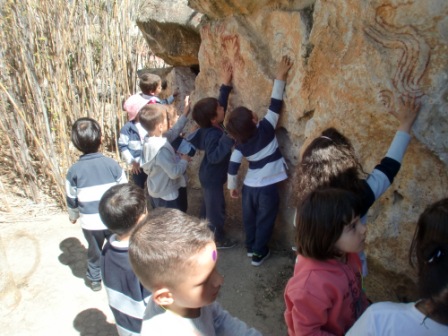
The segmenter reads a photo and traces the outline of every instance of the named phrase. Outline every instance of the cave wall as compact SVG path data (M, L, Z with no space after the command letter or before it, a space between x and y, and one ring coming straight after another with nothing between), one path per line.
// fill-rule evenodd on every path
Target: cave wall
M181 39L189 37L178 45L190 47L170 50L173 65L189 66L199 64L200 72L195 80L192 102L207 96L217 96L219 85L219 68L229 61L234 67L233 91L230 97L229 109L243 104L262 117L267 110L276 66L282 55L287 54L295 60L288 77L283 108L277 132L281 148L289 167L289 180L281 184L281 209L277 222L272 244L289 248L293 239L292 223L295 170L300 161L300 151L324 129L331 126L336 127L352 141L365 171L369 173L385 154L399 122L386 111L403 95L421 97L421 111L413 130L413 137L404 159L402 168L392 186L375 204L368 215L368 256L388 270L404 274L409 271L407 254L417 218L426 205L448 195L448 2L444 0L422 1L400 0L378 0L274 1L200 0L176 1L176 10L185 12L173 27L166 16L157 25L186 29L199 37L200 42L173 29L169 42L163 35L144 29L163 17L146 12L138 23L153 51L160 57L165 58L149 41L154 40L166 50L175 36ZM196 177L200 157L193 162L189 172L192 185L199 186ZM241 204L228 199L228 212L233 215L241 213ZM179 17L172 12L174 7L170 5L170 16ZM142 5L156 2L143 0ZM160 2L157 6L162 7L168 2Z

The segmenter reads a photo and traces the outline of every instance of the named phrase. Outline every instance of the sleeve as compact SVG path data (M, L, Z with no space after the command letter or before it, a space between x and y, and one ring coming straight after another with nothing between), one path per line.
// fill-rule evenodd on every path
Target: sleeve
M120 136L118 140L118 146L124 160L127 164L131 164L134 160L134 158L130 152L129 149L129 134L127 134L126 125L121 129L120 134Z
M188 118L183 115L181 115L171 129L168 130L164 135L170 143L176 139L182 131L186 124L188 120Z
M228 98L233 87L225 85L221 85L218 100L219 104L224 108L224 111L227 111L228 102Z
M156 164L162 168L169 177L171 179L175 179L183 175L187 167L188 162L184 160L181 160L177 163L172 152L166 148L162 147L156 157Z
M116 180L117 184L124 184L128 182L128 180L125 172L119 165L120 171L120 173L118 175Z
M217 336L232 336L236 335L241 336L263 336L258 330L248 327L245 323L237 318L232 316L225 310L222 307L218 302L213 302L213 322L215 331Z
M240 167L243 156L241 152L236 148L235 148L231 156L228 169L228 190L237 189L238 185L237 178L238 171Z
M368 308L348 331L346 334L348 336L356 336L361 335L370 336L381 335L381 333L378 333L374 322L374 317L372 313L371 315L372 309Z
M212 164L217 164L221 162L225 159L227 155L229 155L234 144L233 140L225 134L220 135L218 132L210 132L205 140L205 147L204 149L207 156L208 161Z
M166 99L160 99L160 104L163 104L168 105L173 103L174 101L174 97L175 96L171 95Z
M275 80L274 83L271 96L271 100L269 108L265 118L274 128L278 121L283 101L282 102L285 85L285 81Z
M65 185L66 189L66 197L67 207L70 221L71 220L75 220L79 218L78 199L77 195L77 191L76 178L73 173L72 170L69 170L66 177L66 181Z

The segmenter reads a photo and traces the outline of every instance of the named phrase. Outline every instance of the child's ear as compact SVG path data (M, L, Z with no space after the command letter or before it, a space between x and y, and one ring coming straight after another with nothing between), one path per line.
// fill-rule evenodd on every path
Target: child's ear
M172 294L168 288L162 288L153 292L152 296L155 303L160 306L165 306L173 304L174 300Z

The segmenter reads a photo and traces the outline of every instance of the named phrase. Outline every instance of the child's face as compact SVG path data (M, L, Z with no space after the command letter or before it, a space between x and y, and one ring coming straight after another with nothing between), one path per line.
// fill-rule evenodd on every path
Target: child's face
M217 125L223 122L225 117L225 112L223 107L218 104L218 106L216 112L216 116L213 120L213 124Z
M223 282L223 278L218 272L216 268L217 258L217 250L214 242L210 242L199 252L195 255L191 257L192 263L187 267L187 271L181 276L182 282L171 290L173 302L169 307L170 310L179 314L182 316L186 309L196 309L210 304L215 301Z
M153 93L154 96L158 96L161 93L162 89L162 84L163 83L159 82L157 87L155 91Z
M359 215L353 219L351 223L345 226L341 235L334 246L341 252L346 253L356 253L360 252L364 250L367 228L366 230L366 225L362 224Z

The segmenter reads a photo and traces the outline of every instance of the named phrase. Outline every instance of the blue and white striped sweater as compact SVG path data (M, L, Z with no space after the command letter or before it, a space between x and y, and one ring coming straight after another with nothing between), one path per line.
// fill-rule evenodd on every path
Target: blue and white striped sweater
M268 111L264 118L259 122L255 135L244 144L238 144L232 153L229 165L228 174L228 189L237 189L237 175L243 156L249 161L249 167L244 182L245 185L252 187L262 187L270 185L286 179L287 178L285 162L279 148L275 133L275 128L279 119L279 115L282 105L283 92L285 87L285 81L275 80L272 92L270 106Z

